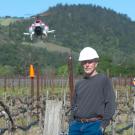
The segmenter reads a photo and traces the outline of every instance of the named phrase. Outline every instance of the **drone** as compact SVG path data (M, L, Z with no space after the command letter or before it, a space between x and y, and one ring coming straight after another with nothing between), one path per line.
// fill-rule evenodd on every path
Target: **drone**
M48 33L53 33L56 31L54 30L49 30L49 26L42 21L39 17L36 17L36 19L31 25L28 30L30 32L25 33L27 32L22 33L25 35L28 35L29 36L31 41L36 37L41 37L42 40L43 37L47 38L48 37Z

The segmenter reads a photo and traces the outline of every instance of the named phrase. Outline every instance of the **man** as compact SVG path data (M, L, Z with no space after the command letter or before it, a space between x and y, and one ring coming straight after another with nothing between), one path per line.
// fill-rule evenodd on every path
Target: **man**
M84 70L84 78L76 83L75 88L75 89L72 101L72 109L73 121L72 119L69 125L69 135L103 135L104 130L109 123L113 116L115 112L115 97L113 89L110 81L108 77L105 75L98 73L96 70L98 63L99 57L97 53L93 48L89 47L85 47L80 53L79 60Z

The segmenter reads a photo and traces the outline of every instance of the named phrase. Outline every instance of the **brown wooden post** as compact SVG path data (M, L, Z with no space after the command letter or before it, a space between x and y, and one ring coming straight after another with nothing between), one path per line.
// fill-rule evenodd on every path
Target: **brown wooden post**
M41 89L41 94L43 94L43 76L40 76L41 82L40 81L41 88L40 91Z
M129 85L130 87L129 92L130 90L129 94L131 95L132 91L132 77L130 77L129 80Z
M35 96L34 95L34 78L31 78L31 97Z
M135 135L135 96L132 98L134 98L133 101L134 99L133 108L133 126L132 135Z
M39 83L39 75L40 77L39 70L39 65L37 68L37 101L39 97L39 88L40 90L39 86L40 88Z
M4 90L6 93L7 89L7 78L5 76L4 81Z
M72 61L73 63L71 53L68 58L68 70L69 82L70 96L70 104L72 102L72 98L74 93L74 86L73 73L73 66Z
M39 108L39 88L40 90L39 86L40 88L39 83L39 75L40 77L39 70L39 64L37 67L37 119L39 119L39 114L38 116Z
M51 80L50 85L51 89L51 93L54 97L55 93L54 89L55 85L55 81L54 83L55 75L54 70L51 71L51 75L50 82Z
M13 76L12 81L12 89L14 92L15 88L15 81Z
M21 78L19 74L18 79L18 87L20 90L20 84Z

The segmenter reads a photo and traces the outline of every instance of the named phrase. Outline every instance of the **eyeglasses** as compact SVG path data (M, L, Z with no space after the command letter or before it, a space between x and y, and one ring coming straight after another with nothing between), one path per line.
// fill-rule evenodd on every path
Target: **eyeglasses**
M83 65L88 63L89 64L97 62L96 60L85 60L87 61L82 61L82 63Z

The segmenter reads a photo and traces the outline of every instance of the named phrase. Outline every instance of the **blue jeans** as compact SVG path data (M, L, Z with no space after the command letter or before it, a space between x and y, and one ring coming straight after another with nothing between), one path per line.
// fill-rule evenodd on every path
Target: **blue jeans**
M103 135L101 128L101 122L102 121L98 120L94 122L80 122L75 120L69 123L69 134L67 135Z

